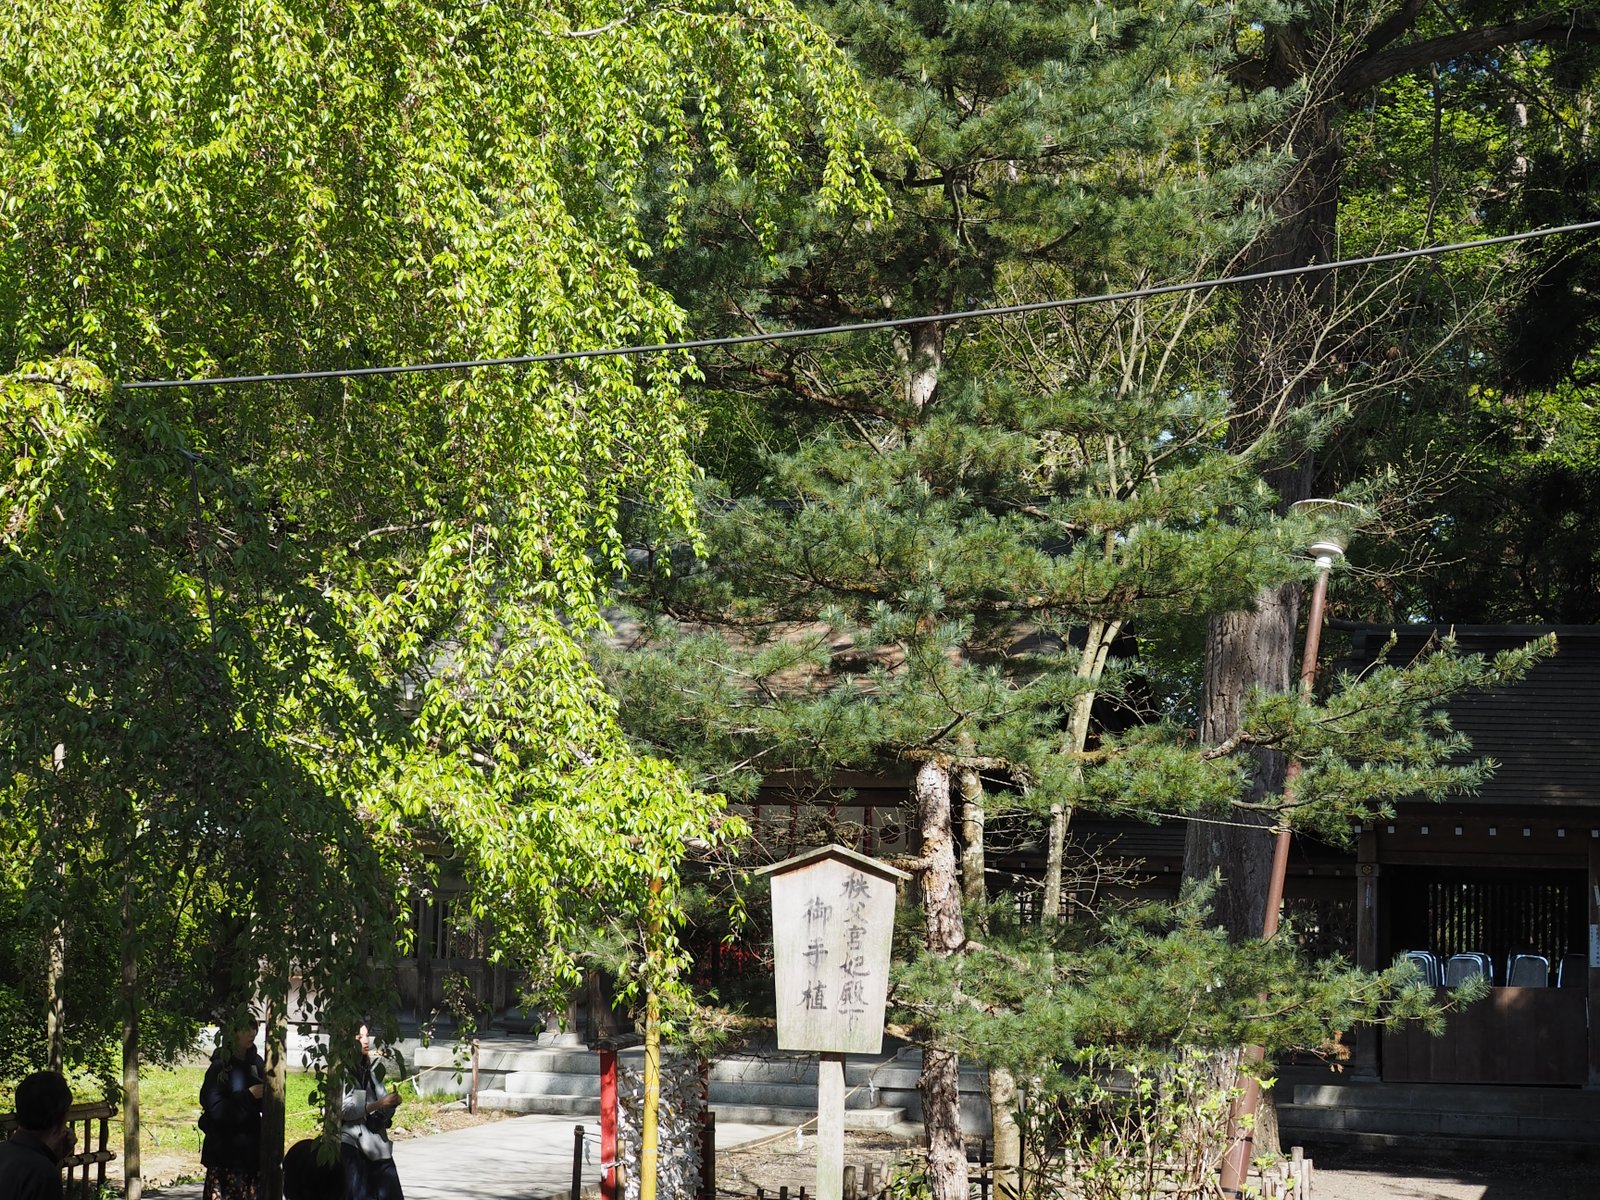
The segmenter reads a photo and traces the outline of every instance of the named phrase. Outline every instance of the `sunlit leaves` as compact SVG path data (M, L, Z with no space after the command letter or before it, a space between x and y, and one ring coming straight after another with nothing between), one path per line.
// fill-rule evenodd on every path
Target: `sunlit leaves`
M656 916L675 912L674 867L689 840L715 841L716 806L665 766L630 753L580 650L619 563L623 496L643 497L679 535L691 525L685 357L658 353L525 369L159 392L108 390L68 363L66 386L6 384L0 427L19 452L0 481L9 662L0 726L32 780L6 792L33 821L61 798L47 756L63 742L87 807L73 834L103 847L115 812L124 847L144 838L156 814L208 854L258 922L234 947L282 981L294 967L333 1002L355 986L363 930L380 946L430 880L428 858L452 849L472 864L473 904L517 955L550 949L547 983L571 980L573 947L602 912L640 941L652 879L665 882ZM783 0L681 5L438 3L85 4L35 0L0 12L0 360L81 356L116 381L408 363L669 341L682 331L679 307L638 271L659 229L675 229L686 174L702 169L812 196L823 209L880 214L884 197L862 157L875 118L830 41Z

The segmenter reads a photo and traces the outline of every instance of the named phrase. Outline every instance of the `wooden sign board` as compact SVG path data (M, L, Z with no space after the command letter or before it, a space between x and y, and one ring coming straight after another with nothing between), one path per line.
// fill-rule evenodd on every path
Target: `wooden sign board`
M774 928L775 980L778 1048L786 1050L875 1054L881 1052L897 884L907 873L837 845L829 845L763 869L770 877Z

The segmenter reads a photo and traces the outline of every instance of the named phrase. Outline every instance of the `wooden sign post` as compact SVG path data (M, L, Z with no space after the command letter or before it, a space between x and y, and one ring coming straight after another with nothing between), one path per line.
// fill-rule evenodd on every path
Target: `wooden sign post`
M838 845L827 845L762 869L770 877L773 917L778 1048L818 1052L818 1200L841 1200L843 1182L844 1054L881 1052L897 883L909 874Z

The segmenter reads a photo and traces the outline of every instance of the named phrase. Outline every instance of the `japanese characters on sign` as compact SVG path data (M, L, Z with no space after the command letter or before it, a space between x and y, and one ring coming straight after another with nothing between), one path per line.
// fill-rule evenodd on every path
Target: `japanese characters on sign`
M837 846L772 867L778 1042L780 1049L873 1054L880 1051L892 932L896 879L904 873Z

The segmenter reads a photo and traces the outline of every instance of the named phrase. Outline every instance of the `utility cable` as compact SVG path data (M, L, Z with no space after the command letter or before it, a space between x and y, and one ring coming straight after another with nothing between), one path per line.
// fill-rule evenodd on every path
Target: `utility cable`
M1244 274L1004 306L814 327L649 344L549 352L517 356L261 374L179 379L136 380L118 384L130 390L233 386L355 378L521 366L588 359L678 352L898 329L935 322L942 323L1020 315L1096 304L1134 300L1404 261L1600 229L1600 220L1530 230L1488 238Z

